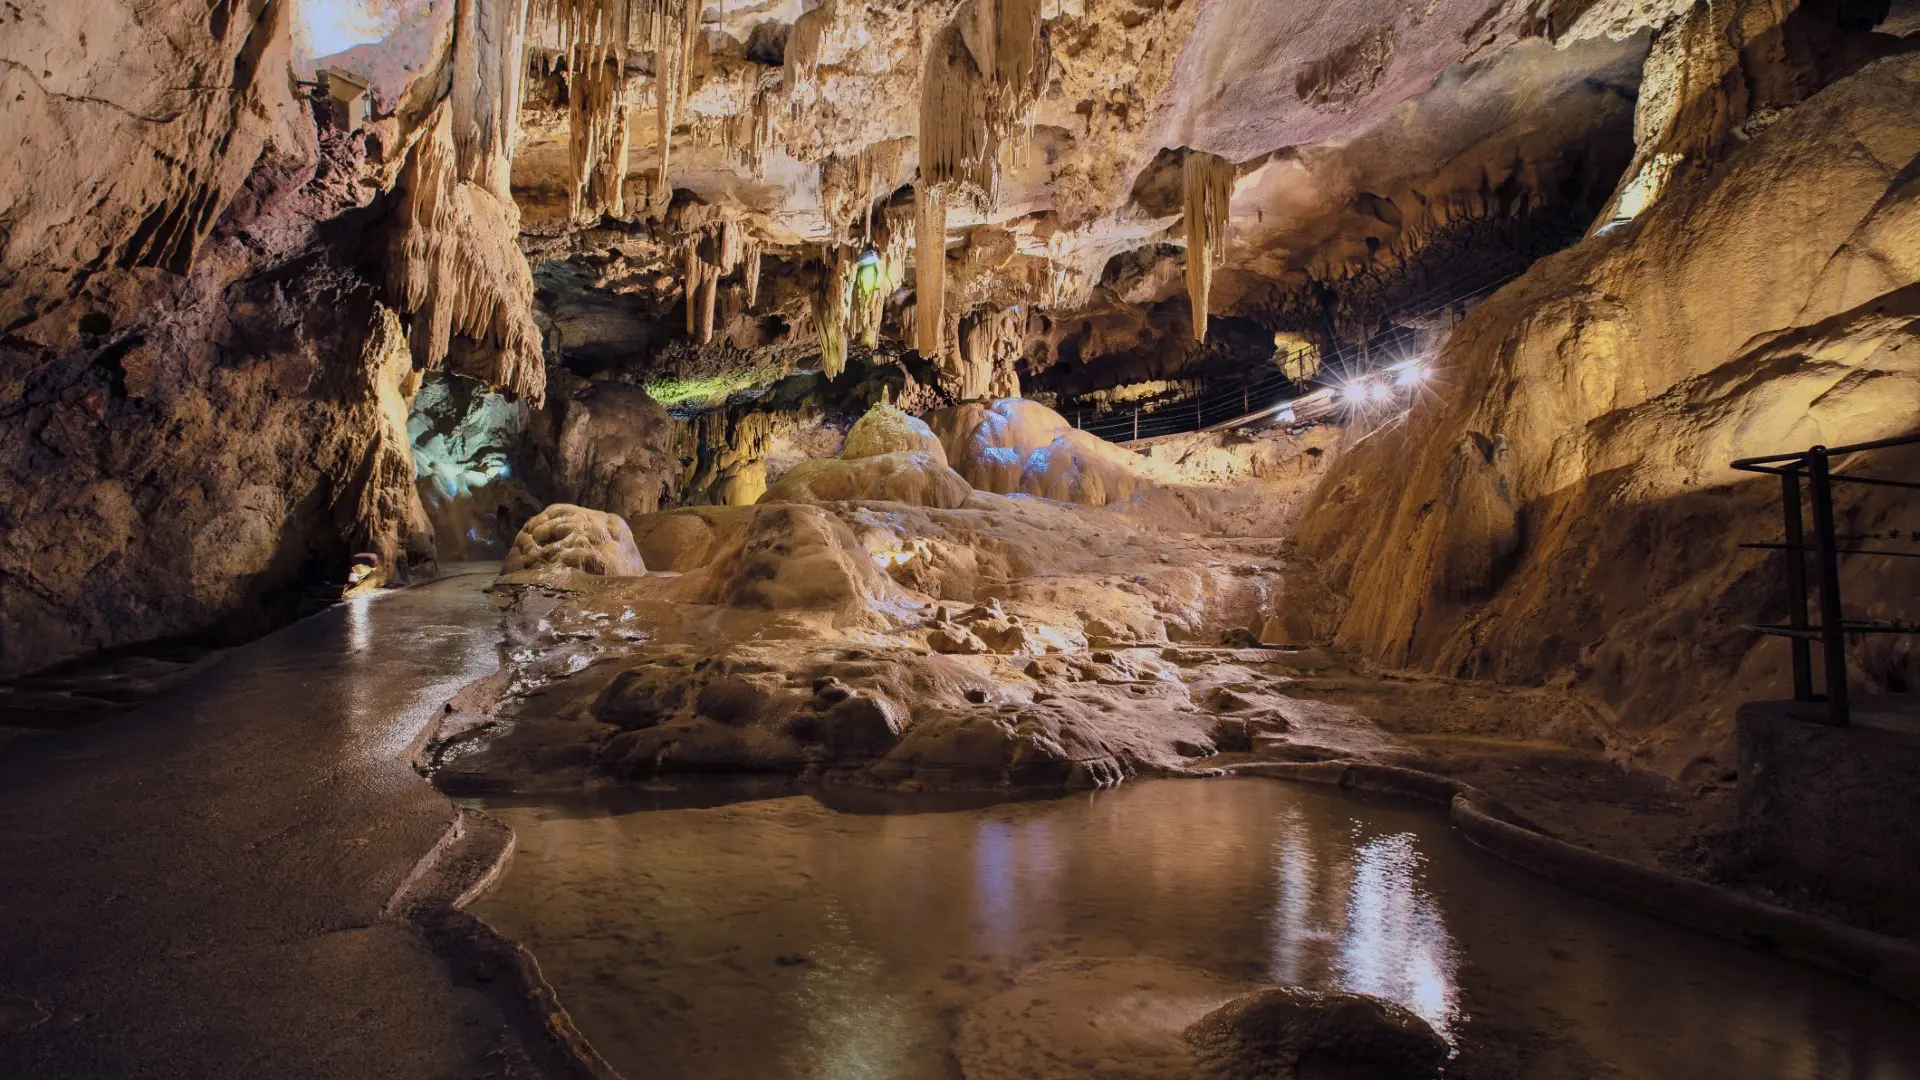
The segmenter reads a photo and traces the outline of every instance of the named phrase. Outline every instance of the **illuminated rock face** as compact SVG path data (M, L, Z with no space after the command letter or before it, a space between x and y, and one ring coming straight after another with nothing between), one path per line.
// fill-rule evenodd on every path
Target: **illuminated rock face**
M928 418L960 475L977 489L1003 494L1028 494L1096 508L1123 501L1150 486L1137 456L1074 427L1053 410L1027 399L1005 398L986 404L968 404L936 413Z
M1874 62L1783 115L1707 177L1670 187L1640 218L1543 262L1467 318L1435 361L1445 400L1415 415L1405 435L1358 448L1340 463L1300 526L1301 543L1353 599L1339 638L1389 664L1512 680L1571 679L1610 704L1622 721L1621 743L1639 742L1675 770L1702 753L1722 753L1739 698L1779 696L1784 649L1755 644L1744 625L1780 611L1779 570L1765 556L1734 545L1778 536L1778 486L1728 470L1731 459L1907 434L1920 405L1920 345L1910 293L1920 276L1920 191L1903 165L1920 155L1920 61L1910 56ZM1865 531L1908 519L1872 490L1843 493L1844 531ZM1845 588L1861 600L1910 592L1900 569L1848 564ZM1903 680L1912 662L1863 647L1868 679ZM1858 467L1869 474L1912 475L1912 455L1893 451Z

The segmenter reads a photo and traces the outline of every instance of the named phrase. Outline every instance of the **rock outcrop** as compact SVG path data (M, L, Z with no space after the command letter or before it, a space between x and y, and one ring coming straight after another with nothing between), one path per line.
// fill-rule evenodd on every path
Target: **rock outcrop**
M957 472L977 489L1003 494L1028 494L1096 508L1125 501L1150 485L1135 455L1074 427L1053 410L1027 399L1005 398L986 404L973 403L934 413L929 419Z
M1907 434L1920 401L1920 312L1914 293L1920 277L1920 190L1912 176L1920 154L1920 60L1911 55L1877 61L1811 96L1731 152L1717 171L1671 187L1640 216L1541 263L1466 319L1436 361L1444 398L1344 457L1301 524L1301 542L1352 600L1339 640L1386 663L1503 680L1569 682L1604 700L1618 718L1615 744L1674 770L1727 754L1734 702L1779 693L1783 650L1759 642L1746 623L1780 620L1785 584L1773 557L1735 546L1778 536L1778 484L1729 470L1732 459ZM1863 606L1912 590L1906 570L1847 563L1845 585ZM1844 533L1907 521L1882 494L1843 489ZM1849 463L1849 472L1910 474L1914 457L1896 450ZM1895 681L1906 666L1883 655L1868 667Z
M1227 1078L1249 1077L1300 1078L1319 1076L1362 1076L1384 1080L1426 1080L1435 1076L1449 1054L1448 1044L1425 1021L1404 1007L1377 997L1285 987L1256 992L1233 1000L1194 1022L1185 1032L1206 1075Z
M760 503L876 500L951 509L964 505L973 490L947 463L942 444L926 423L889 405L879 403L849 429L840 457L808 460L795 467L761 497Z
M572 572L597 576L641 576L648 571L626 522L618 516L567 504L554 504L541 511L522 527L506 557L502 574L507 581Z

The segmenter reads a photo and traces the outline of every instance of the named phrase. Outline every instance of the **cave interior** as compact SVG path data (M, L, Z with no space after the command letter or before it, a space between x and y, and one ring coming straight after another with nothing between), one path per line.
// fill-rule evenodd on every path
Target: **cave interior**
M1915 0L206 0L15 0L0 8L0 772L0 1075L23 1076L1122 1077L1915 1077L1920 1053L1920 485L1920 3Z

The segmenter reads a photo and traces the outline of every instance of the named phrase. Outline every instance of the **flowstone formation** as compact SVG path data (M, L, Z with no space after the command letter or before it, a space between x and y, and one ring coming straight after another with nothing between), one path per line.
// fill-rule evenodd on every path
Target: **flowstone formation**
M633 519L634 543L652 574L636 580L545 579L543 588L519 588L510 614L518 695L503 713L505 732L436 774L450 790L520 790L727 774L912 788L1093 786L1147 771L1177 771L1222 749L1247 751L1257 735L1331 739L1351 722L1334 715L1283 717L1273 694L1286 675L1329 663L1306 646L1316 637L1311 610L1325 599L1290 571L1273 538L1222 539L1207 496L1221 485L1136 456L1136 497L1128 507L1003 496L975 490L945 466L945 448L926 424L881 404L850 430L842 456L803 465L755 505L670 510ZM867 491L820 490L903 473L940 477L938 499L918 484ZM1271 502L1297 501L1304 488L1277 476L1271 484L1240 476ZM1259 635L1278 632L1289 610L1301 634L1266 648ZM892 462L901 472L863 472L872 462ZM998 416L1032 403L995 402ZM503 588L532 581L509 572Z

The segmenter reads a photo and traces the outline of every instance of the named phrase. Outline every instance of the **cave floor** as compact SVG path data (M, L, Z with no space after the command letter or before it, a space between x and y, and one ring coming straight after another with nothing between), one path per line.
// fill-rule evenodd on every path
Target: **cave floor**
M13 740L0 753L0 867L5 867L0 907L0 1076L397 1077L540 1075L549 1071L515 1011L473 979L473 963L435 951L418 927L381 914L410 871L445 834L456 809L409 767L414 737L457 688L497 667L498 617L483 589L493 573L457 569L434 583L344 603L236 650L162 699L90 727Z

